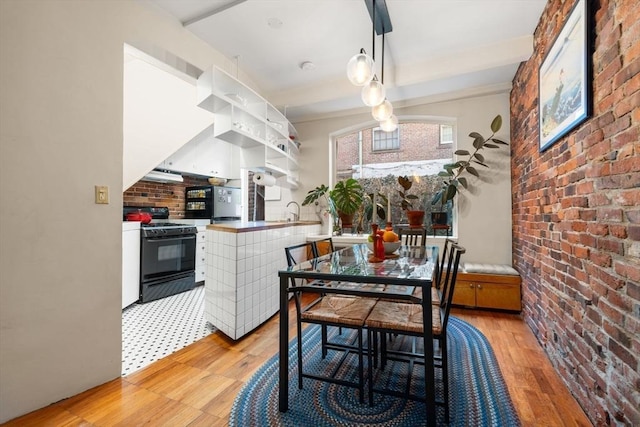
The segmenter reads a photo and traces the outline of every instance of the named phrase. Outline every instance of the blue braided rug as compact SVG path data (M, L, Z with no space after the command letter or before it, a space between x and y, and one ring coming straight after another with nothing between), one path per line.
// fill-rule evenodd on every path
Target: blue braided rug
M267 361L245 385L235 399L230 416L229 425L233 427L302 426L418 426L425 424L425 407L423 403L374 393L374 406L359 402L359 393L357 389L305 378L303 390L299 390L297 383L297 346L294 338L289 345L290 370L289 409L285 414L278 411L278 354ZM470 324L451 316L448 323L450 398L450 426L519 426L520 422L514 408L491 347L483 334ZM320 326L312 325L303 332L303 362L305 371L314 373L331 372L339 367L335 376L352 380L356 378L357 355L349 356L341 367L338 363L342 352L331 351L323 361L320 356ZM406 387L409 363L389 361L384 370L374 369L374 383L376 388L400 389ZM414 365L411 384L412 392L420 396L424 393L424 367ZM336 333L337 328L329 328L330 341L352 340L354 335L344 331L341 336ZM389 348L400 348L409 345L411 338L394 338ZM436 395L442 400L441 370L436 368ZM438 407L438 424L444 425L444 408Z

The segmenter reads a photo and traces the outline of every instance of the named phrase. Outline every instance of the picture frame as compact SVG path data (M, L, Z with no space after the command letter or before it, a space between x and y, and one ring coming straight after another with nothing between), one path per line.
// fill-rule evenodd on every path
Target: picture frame
M539 135L539 152L544 151L584 121L591 115L592 88L592 73L591 69L589 4L589 0L577 0L562 29L552 44L539 68L539 95L538 99Z

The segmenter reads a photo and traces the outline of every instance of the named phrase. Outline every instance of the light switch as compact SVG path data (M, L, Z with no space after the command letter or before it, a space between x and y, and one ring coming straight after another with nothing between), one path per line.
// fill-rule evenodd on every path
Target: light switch
M95 188L95 203L98 204L108 204L109 202L109 195L108 186L100 186L96 185Z

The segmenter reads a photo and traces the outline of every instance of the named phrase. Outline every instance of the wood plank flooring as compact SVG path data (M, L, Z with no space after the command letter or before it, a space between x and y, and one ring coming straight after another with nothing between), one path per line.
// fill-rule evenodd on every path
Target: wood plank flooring
M278 351L278 316L276 315L250 335L235 343L220 333L215 333L135 373L122 377L3 424L3 426L78 426L82 425L111 426L161 425L168 426L226 426L234 399L241 387L261 365ZM477 327L491 343L523 426L588 426L592 425L556 373L530 330L519 315L471 310L453 309L453 314ZM289 336L294 337L296 323L292 320ZM289 319L295 319L293 312Z

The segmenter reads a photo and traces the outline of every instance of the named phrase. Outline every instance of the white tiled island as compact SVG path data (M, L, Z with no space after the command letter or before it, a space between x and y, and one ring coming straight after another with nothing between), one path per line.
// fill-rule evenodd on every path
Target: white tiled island
M284 247L305 242L307 235L318 235L322 224L314 221L284 222L246 222L238 221L206 225L206 244L205 319L222 332L234 340L239 339L263 323L279 310L279 284L278 271L287 267Z

